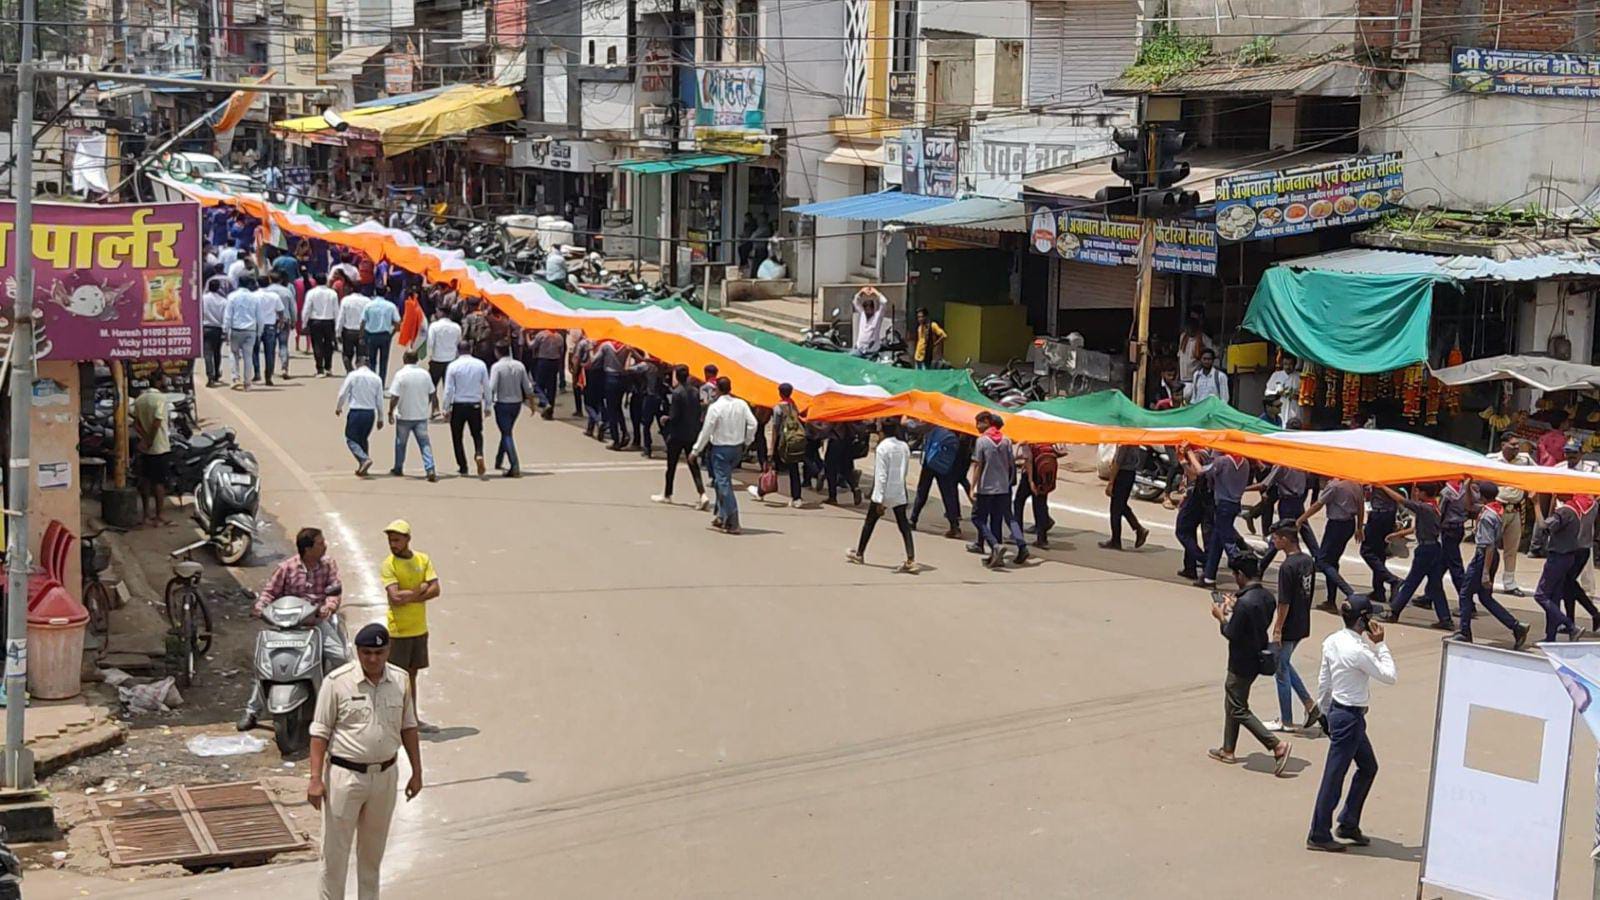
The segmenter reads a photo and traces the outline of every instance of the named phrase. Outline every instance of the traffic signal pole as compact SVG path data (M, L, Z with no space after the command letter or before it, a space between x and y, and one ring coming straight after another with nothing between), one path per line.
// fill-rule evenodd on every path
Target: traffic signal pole
M1147 207L1148 193L1139 195L1140 235L1137 289L1135 308L1136 338L1134 349L1135 373L1132 389L1132 399L1140 408L1144 405L1150 358L1149 333L1153 278L1154 274L1155 221ZM1153 173L1157 170L1158 129L1146 127L1144 135L1145 171Z

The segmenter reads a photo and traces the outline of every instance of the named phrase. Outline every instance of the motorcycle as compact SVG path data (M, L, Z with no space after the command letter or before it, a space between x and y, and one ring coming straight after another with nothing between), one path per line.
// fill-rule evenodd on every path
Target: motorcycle
M830 321L823 323L816 323L804 328L799 344L807 348L832 352L845 352L850 348L846 334L846 326L841 317L841 310L836 307L830 312Z
M326 671L345 662L343 651L344 631L337 612L331 619L342 651L336 657L324 646L323 633L316 625L317 607L305 598L284 595L271 602L261 613L266 625L257 633L253 657L253 677L259 682L267 713L272 719L277 746L284 756L293 756L309 747L309 728Z
M260 498L259 467L253 454L235 447L224 451L206 465L195 495L193 518L221 563L230 566L239 564L248 556L258 529L257 516Z
M1140 462L1136 469L1134 485L1132 492L1133 498L1145 501L1156 501L1175 487L1173 474L1179 471L1174 458L1172 448L1164 446L1143 446Z
M207 466L227 452L237 449L234 433L231 429L223 428L190 436L172 435L170 439L171 449L167 486L168 493L175 497L196 494Z

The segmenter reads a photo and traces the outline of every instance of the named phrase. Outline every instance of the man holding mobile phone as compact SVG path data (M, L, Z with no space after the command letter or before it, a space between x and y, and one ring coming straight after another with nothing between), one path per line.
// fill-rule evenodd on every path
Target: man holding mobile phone
M1370 683L1373 678L1386 685L1397 683L1396 665L1385 643L1383 627L1373 620L1374 607L1368 597L1356 594L1340 604L1339 610L1345 626L1324 640L1319 681L1319 705L1325 714L1330 743L1307 841L1307 849L1328 852L1344 852L1347 844L1334 840L1335 836L1359 847L1371 844L1359 827L1362 810L1377 773L1377 761L1366 731L1366 716L1370 695ZM1332 818L1343 791L1345 777L1352 762L1357 768L1335 833Z

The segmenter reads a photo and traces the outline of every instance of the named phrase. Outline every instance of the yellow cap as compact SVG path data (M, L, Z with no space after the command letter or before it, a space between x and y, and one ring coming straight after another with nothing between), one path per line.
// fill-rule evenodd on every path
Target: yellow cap
M387 525L384 529L385 533L394 533L409 536L411 535L411 527L407 521L403 519L396 519Z

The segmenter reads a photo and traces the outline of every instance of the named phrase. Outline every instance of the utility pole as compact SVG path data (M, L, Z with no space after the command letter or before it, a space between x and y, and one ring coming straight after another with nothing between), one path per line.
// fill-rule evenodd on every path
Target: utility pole
M11 368L10 398L9 476L7 480L7 575L6 636L4 682L7 708L5 749L0 762L0 785L13 790L29 790L35 786L32 753L24 746L27 658L26 615L29 569L29 501L31 466L31 386L35 376L33 313L34 276L31 237L33 214L33 151L35 0L22 0L21 56L17 72L17 116L13 126L19 186L16 192L13 253L16 289L9 360Z

